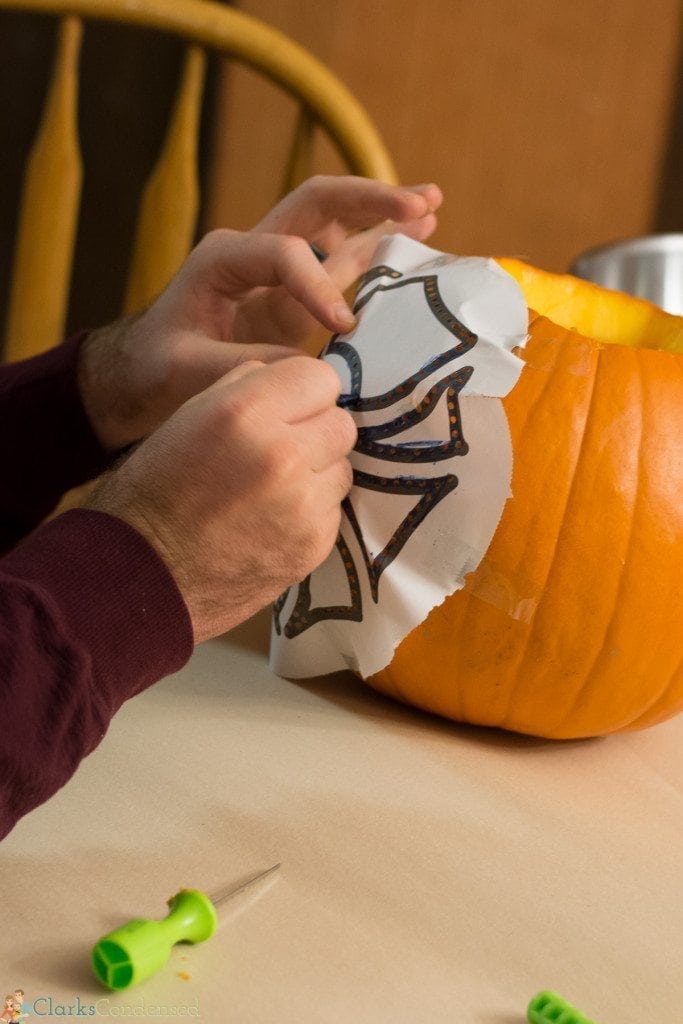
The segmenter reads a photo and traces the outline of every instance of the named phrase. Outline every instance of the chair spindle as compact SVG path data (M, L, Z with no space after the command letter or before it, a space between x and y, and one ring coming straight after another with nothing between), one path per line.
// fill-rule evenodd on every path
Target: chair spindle
M14 272L10 288L4 354L6 361L22 359L46 350L62 340L66 318L83 173L78 136L78 77L82 24L78 17L67 16L61 19L54 67L37 135L27 162L20 207L15 247Z
M316 120L310 109L306 105L302 104L299 109L292 145L289 152L280 194L282 198L310 176L313 163L313 148Z
M133 313L145 307L157 296L175 273L192 246L198 214L200 190L198 176L198 142L206 58L204 50L196 45L187 49L180 85L170 120L167 134L158 160L146 184L141 201L129 274L124 301L124 313Z

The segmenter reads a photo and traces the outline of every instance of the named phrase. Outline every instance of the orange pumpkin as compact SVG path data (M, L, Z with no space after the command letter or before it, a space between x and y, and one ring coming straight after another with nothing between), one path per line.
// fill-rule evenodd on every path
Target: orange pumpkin
M642 728L667 719L683 709L683 318L668 315L650 304L564 275L551 275L513 260L499 261L519 281L530 307L530 339L520 355L526 365L516 386L504 400L514 451L512 492L486 557L461 590L449 597L401 642L389 666L369 679L371 685L392 696L456 720L554 738L584 737Z

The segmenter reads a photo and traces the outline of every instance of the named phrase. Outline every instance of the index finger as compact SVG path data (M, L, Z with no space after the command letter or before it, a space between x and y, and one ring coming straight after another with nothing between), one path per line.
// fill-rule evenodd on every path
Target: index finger
M286 234L239 232L222 229L210 232L191 253L180 272L190 282L194 279L193 289L223 294L232 299L241 299L254 288L262 286L275 287L282 285L316 320L333 332L347 332L355 326L356 321L341 291L318 260L302 237Z
M340 379L330 364L307 356L293 356L266 365L244 376L234 384L226 377L224 381L226 385L234 387L236 395L259 416L265 416L290 424L296 424L315 416L334 406L341 390Z
M443 197L438 185L430 184L404 187L355 176L316 176L305 182L286 197L255 227L255 231L295 233L311 241L334 221L348 230L372 226L384 220L403 222L418 219L431 213L441 205Z

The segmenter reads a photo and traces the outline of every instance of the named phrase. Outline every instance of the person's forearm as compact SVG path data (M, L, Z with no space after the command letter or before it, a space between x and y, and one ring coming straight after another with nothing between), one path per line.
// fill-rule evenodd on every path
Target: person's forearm
M6 835L20 817L50 797L69 779L82 759L100 742L114 714L125 700L177 669L188 659L194 642L186 606L169 571L156 553L134 529L109 514L88 510L73 510L42 526L0 561L0 839Z
M82 403L78 383L78 366L80 347L86 335L79 335L60 346L34 358L0 367L0 551L6 551L39 523L54 507L65 491L96 476L111 463L113 456L102 447L90 424Z

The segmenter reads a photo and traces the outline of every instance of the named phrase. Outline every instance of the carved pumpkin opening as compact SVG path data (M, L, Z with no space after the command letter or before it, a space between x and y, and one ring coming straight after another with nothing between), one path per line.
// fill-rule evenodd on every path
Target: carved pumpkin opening
M522 289L529 307L559 325L598 342L635 347L657 348L676 353L683 353L683 318L665 312L650 302L598 286L570 275L548 273L515 259L504 258L496 261L516 279Z

